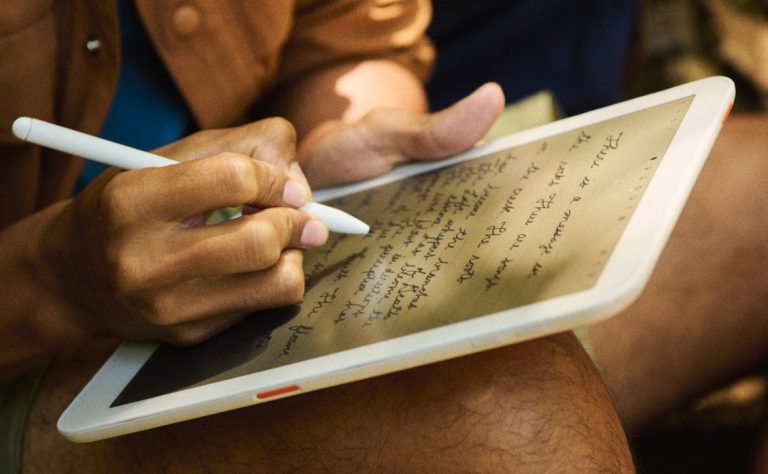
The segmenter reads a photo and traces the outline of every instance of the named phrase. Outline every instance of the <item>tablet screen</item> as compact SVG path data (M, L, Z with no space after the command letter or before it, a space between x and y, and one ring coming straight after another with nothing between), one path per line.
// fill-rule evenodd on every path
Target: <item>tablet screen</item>
M589 289L594 286L692 102L691 96L518 146L502 149L469 161L335 199L327 204L347 211L372 225L367 236L333 234L325 246L305 253L306 294L297 306L257 313L206 342L187 349L161 344L113 403L113 407L190 387L216 382L474 318Z

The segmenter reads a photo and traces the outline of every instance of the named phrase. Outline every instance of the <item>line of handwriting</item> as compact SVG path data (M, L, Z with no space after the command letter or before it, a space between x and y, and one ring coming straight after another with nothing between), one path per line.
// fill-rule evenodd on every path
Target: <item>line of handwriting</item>
M554 250L555 245L559 240L565 230L567 223L571 217L572 211L569 209L564 212L564 213L548 242L537 247L541 250L541 255L546 255L551 254Z
M601 149L597 154L590 167L590 168L594 168L599 167L602 162L607 158L612 151L619 149L620 145L620 141L622 137L624 132L621 132L616 136L611 135L606 138L604 143Z
M581 145L586 143L590 141L592 137L592 136L588 134L583 130L582 130L576 140L572 145L568 151L572 151L578 149Z
M536 205L525 222L526 226L533 224L538 216L543 210L550 209L554 203L555 198L557 197L557 193L552 193L547 197L538 199L536 202Z

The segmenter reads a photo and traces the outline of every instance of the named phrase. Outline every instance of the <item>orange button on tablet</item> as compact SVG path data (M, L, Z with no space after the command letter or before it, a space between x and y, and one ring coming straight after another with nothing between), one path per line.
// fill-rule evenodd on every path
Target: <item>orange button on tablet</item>
M257 399L266 399L300 390L300 387L295 384L257 393L256 396Z

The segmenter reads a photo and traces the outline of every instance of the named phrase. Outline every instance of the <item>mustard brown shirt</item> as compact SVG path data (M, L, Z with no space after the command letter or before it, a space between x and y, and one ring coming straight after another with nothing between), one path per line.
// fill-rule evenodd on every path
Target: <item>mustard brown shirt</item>
M328 65L368 58L391 58L412 70L417 76L425 78L434 54L424 35L430 16L429 0L135 0L136 8L160 57L201 128L217 128L241 124L269 91ZM11 124L17 116L25 115L43 119L92 134L97 134L110 106L119 73L119 31L114 3L101 0L5 0L0 13L0 94L0 229L68 195L81 169L80 159L19 142L11 133Z

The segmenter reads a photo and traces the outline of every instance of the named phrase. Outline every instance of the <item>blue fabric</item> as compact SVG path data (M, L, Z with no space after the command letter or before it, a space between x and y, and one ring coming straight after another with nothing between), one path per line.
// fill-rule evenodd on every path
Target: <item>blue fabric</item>
M434 18L428 32L435 42L438 55L434 75L427 88L433 109L442 108L464 96L483 83L492 80L501 83L509 103L544 89L552 91L568 116L621 100L623 78L630 47L636 2L632 0L434 0Z
M144 150L151 150L174 141L192 132L196 127L192 115L153 47L131 0L118 0L117 7L121 30L121 67L115 96L109 112L99 136L106 139ZM99 163L87 161L76 187L77 193L99 174L106 166Z

